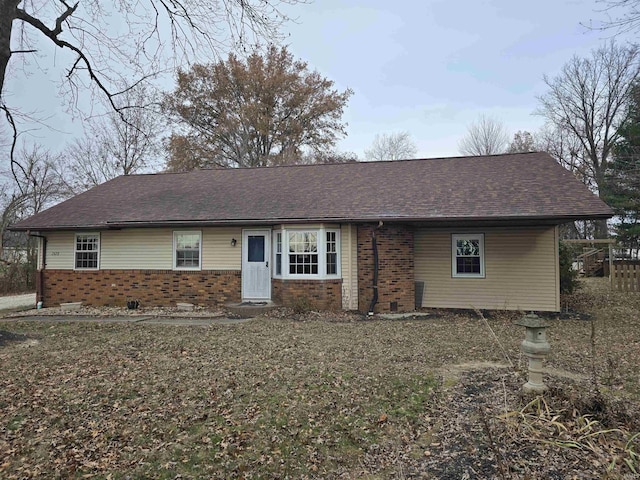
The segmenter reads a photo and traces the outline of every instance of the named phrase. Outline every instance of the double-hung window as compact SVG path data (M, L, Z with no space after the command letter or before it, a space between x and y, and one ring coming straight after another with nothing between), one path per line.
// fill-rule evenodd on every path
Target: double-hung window
M281 278L329 278L338 277L340 272L340 263L339 252L340 244L339 229L318 228L316 229L286 229L274 231L273 236L274 254L274 276Z
M452 276L466 278L485 278L484 243L484 234L462 234L460 235L452 235Z
M201 270L201 239L202 235L200 231L178 231L174 233L174 269L179 270Z
M337 267L338 265L337 240L337 231L326 231L326 275L337 275L338 271Z
M275 232L275 240L274 245L275 243L275 276L282 276L282 272L282 232L277 231L279 232Z
M289 255L288 253L289 275L317 275L319 271L318 238L318 232L314 231L304 231L299 232L289 232L288 237Z
M74 250L75 256L75 269L82 270L97 270L99 266L100 236L98 233L84 233L75 235L75 246Z

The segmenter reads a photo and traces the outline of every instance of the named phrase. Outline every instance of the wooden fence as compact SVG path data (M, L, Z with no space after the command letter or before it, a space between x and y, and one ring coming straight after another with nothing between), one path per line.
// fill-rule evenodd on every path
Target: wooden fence
M636 262L620 262L614 261L611 282L613 290L624 292L640 292L640 263Z

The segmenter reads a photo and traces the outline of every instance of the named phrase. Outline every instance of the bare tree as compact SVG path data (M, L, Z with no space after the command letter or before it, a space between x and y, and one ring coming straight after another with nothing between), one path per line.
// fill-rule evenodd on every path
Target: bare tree
M1 213L0 224L0 240L4 249L4 240L8 226L17 221L20 210L25 201L25 197L17 195L14 193L9 182L0 183L0 209ZM0 258L5 258L4 251L0 254Z
M342 152L334 150L327 151L315 152L313 151L305 152L291 164L327 164L350 163L357 162L358 158L357 154L353 152Z
M471 156L490 155L502 153L504 152L509 141L509 137L505 126L501 121L485 115L481 115L478 120L469 126L466 134L459 143L458 147L460 154Z
M152 0L103 2L99 0L86 0L69 3L65 0L0 0L0 106L12 134L11 151L12 171L19 167L14 156L18 132L14 114L16 105L8 105L5 84L8 68L16 59L23 60L24 75L33 63L26 59L38 54L37 47L48 44L70 54L60 56L60 61L70 60L60 88L70 97L69 105L75 105L79 91L88 88L103 97L114 111L122 112L128 107L118 100L127 89L172 66L180 65L201 58L211 59L230 49L241 51L248 47L252 48L263 40L274 41L280 38L279 28L288 19L281 9L282 4L302 4L306 0L221 0L213 2L202 0Z
M158 103L147 89L141 85L127 91L122 100L131 106L120 113L110 112L102 117L87 120L85 137L76 140L67 150L67 160L58 171L65 180L69 188L75 193L79 193L118 176L159 169L161 165L158 159L159 151L159 137L162 126ZM120 116L124 116L124 122Z
M6 228L12 223L20 219L40 212L57 201L66 197L69 193L56 171L56 167L61 161L61 156L53 153L37 145L29 146L23 145L16 153L18 160L23 167L17 173L17 186L13 180L12 175L8 172L4 172L5 179L0 187L0 201L2 212L0 236L4 237Z
M19 161L23 167L18 174L18 191L14 193L14 197L22 199L15 204L18 209L16 216L20 218L36 214L60 200L69 196L69 192L57 173L56 166L62 162L62 156L36 145L29 146L23 145L18 152Z
M583 160L585 157L584 150L580 142L575 136L566 130L560 129L553 125L545 124L536 134L536 141L535 146L536 150L543 151L549 154L562 166L574 174L574 176L588 187L592 189L592 181L583 168L584 164ZM584 221L576 221L560 225L560 238L565 239L592 238L595 230L593 221L588 220Z
M586 153L582 144L578 138L572 133L547 122L537 133L535 147L538 150L546 152L550 155L562 166L573 173L576 178L593 190L593 181L585 168L585 163Z
M16 151L16 156L22 167L15 178L8 172L4 172L8 176L0 188L0 207L2 211L0 222L0 238L2 242L2 253L1 258L5 266L0 269L0 291L4 292L29 290L35 288L34 273L37 267L37 241L23 232L10 232L6 230L9 225L25 217L38 213L59 200L64 198L68 193L59 178L54 167L60 162L61 157L39 146L23 146ZM5 251L6 242L10 248Z
M412 139L410 133L406 131L387 134L376 134L370 148L365 150L365 154L366 160L374 161L397 160L414 158L418 150L416 144Z
M640 0L604 0L599 3L605 6L597 12L606 16L605 20L597 22L596 27L589 23L588 27L597 30L615 30L617 34L629 32L637 32L640 28Z
M526 131L517 131L514 136L507 149L506 153L522 153L531 152L536 150L536 144L534 136L530 132Z
M627 118L628 112L627 108L631 89L640 72L638 61L638 49L634 46L620 46L612 42L593 51L588 58L573 57L555 78L543 77L550 90L539 99L541 106L537 113L545 117L550 124L572 138L572 142L576 143L580 146L571 151L571 168L585 176L590 186L599 193L605 181L605 173L612 150L619 136L618 130ZM596 236L604 237L608 234L605 220L597 224Z

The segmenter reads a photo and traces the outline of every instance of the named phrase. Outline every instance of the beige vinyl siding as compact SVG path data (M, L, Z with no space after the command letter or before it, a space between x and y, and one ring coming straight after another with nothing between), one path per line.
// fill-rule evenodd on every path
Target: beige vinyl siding
M221 227L217 228L207 228L203 229L202 260L203 269L212 270L241 270L242 258L242 228L238 227ZM237 242L235 247L231 246L231 241L234 237Z
M422 307L463 308L525 310L559 311L559 283L557 267L557 229L553 227L503 228L439 230L418 229L415 234L415 280L425 282ZM485 278L452 278L452 257L451 234L484 233Z
M173 229L163 228L150 228L146 229L129 229L105 231L100 232L100 269L134 269L169 270L173 268ZM241 228L231 227L221 228L187 229L178 229L182 231L202 231L202 270L241 270ZM47 269L74 269L74 246L75 236L73 232L57 232L47 234ZM236 247L231 246L231 238L237 239Z
M173 242L172 229L151 229L134 229L103 231L101 237L100 268L105 270L110 269L171 269L173 258L172 248Z
M46 269L74 269L74 248L75 236L73 232L53 232L46 234L47 241L46 250Z
M341 226L341 232L340 236L341 242L341 249L340 253L341 259L341 275L343 280L342 287L342 299L343 309L348 310L354 310L358 308L357 261L357 227L349 224Z

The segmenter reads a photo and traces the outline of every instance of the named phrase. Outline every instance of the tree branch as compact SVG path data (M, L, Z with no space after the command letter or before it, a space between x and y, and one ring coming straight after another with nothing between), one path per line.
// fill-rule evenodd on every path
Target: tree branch
M57 37L62 31L62 25L65 20L74 13L78 6L78 2L72 7L67 4L64 0L61 0L61 2L67 9L57 18L55 22L56 26L52 33Z
M18 179L15 169L16 165L19 167L25 177L28 176L24 168L15 158L15 150L17 142L18 135L16 125L12 114L8 107L3 103L0 106L0 110L4 111L7 120L12 130L12 140L10 152L10 159L11 171L14 179L19 188L22 195L26 194L23 190L21 183Z
M121 115L122 120L126 122L126 120L122 114L121 108L116 105L114 101L114 94L112 94L95 73L90 61L81 49L70 43L58 37L62 30L62 23L74 12L78 5L77 2L73 7L69 7L64 1L61 2L68 8L56 21L56 28L53 30L49 28L40 20L28 14L22 9L17 9L16 17L38 30L61 48L66 48L76 53L78 57L69 71L67 77L71 76L77 68L78 64L82 62L87 70L90 78L106 96L112 108Z

